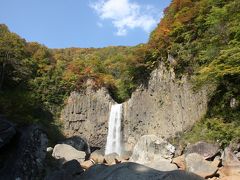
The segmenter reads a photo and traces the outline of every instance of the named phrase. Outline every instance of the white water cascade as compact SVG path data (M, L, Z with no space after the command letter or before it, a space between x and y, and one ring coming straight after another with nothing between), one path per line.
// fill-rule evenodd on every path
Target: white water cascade
M106 146L105 153L106 154L114 153L121 154L121 126L122 108L122 104L115 104L111 106L111 108L108 127L108 133Z

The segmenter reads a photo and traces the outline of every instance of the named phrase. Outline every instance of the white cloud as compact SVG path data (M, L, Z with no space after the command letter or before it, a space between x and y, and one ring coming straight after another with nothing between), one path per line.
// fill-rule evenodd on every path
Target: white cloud
M159 21L160 16L161 18L161 13L156 13L157 11L155 8L149 5L141 5L135 2L130 2L130 0L95 0L94 2L90 4L90 7L94 9L97 13L99 16L101 20L111 20L113 24L117 29L116 35L120 36L124 36L128 33L129 29L141 28L142 29L147 33L151 31L156 25Z
M103 24L101 22L97 22L97 26L100 28L104 27L103 26Z

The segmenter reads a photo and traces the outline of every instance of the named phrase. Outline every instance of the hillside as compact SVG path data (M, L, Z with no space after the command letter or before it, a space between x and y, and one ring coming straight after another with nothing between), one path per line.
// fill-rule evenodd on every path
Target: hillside
M56 134L54 130L58 131L59 124L54 120L58 119L60 110L65 100L73 90L82 91L88 79L93 79L95 88L106 87L117 102L123 102L130 98L131 94L139 84L146 83L150 73L160 62L164 62L167 67L173 67L178 79L187 74L197 89L206 84L214 84L217 88L209 104L208 112L205 119L194 127L192 132L184 137L188 141L195 141L201 139L206 139L212 141L220 140L223 146L233 140L237 141L240 133L240 95L240 21L240 4L238 0L173 0L169 7L165 10L163 18L156 29L152 32L148 43L139 45L135 47L108 47L100 49L88 48L51 49L34 42L27 42L16 34L9 31L5 25L0 25L0 64L1 68L0 81L0 113L9 117L19 124L40 123L47 127L56 127L48 129L51 137Z

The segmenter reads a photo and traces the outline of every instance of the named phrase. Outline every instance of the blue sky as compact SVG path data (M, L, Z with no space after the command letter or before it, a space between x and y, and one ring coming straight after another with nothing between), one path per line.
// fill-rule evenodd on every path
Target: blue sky
M83 47L100 47L122 45L126 45L131 46L147 42L150 33L156 26L159 22L162 15L162 11L168 6L171 0L0 0L0 23L3 23L7 25L11 31L15 32L28 41L36 41L51 48Z

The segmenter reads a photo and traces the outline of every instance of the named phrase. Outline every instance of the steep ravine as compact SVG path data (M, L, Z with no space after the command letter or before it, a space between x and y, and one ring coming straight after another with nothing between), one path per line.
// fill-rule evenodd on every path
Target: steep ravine
M191 83L184 77L180 80L175 78L174 70L168 70L161 64L158 68L153 71L147 86L140 86L132 95L131 99L123 103L123 118L122 122L123 135L123 139L126 144L126 147L131 149L136 142L137 139L146 134L153 134L158 136L167 138L185 130L192 126L197 121L201 119L206 113L207 109L209 89L203 88L197 92L193 92ZM89 142L91 146L103 147L106 142L108 124L108 120L111 104L115 103L105 88L102 88L96 91L89 87L83 93L72 92L68 100L68 102L62 111L62 120L64 124L64 131L67 136L79 135L85 138Z

